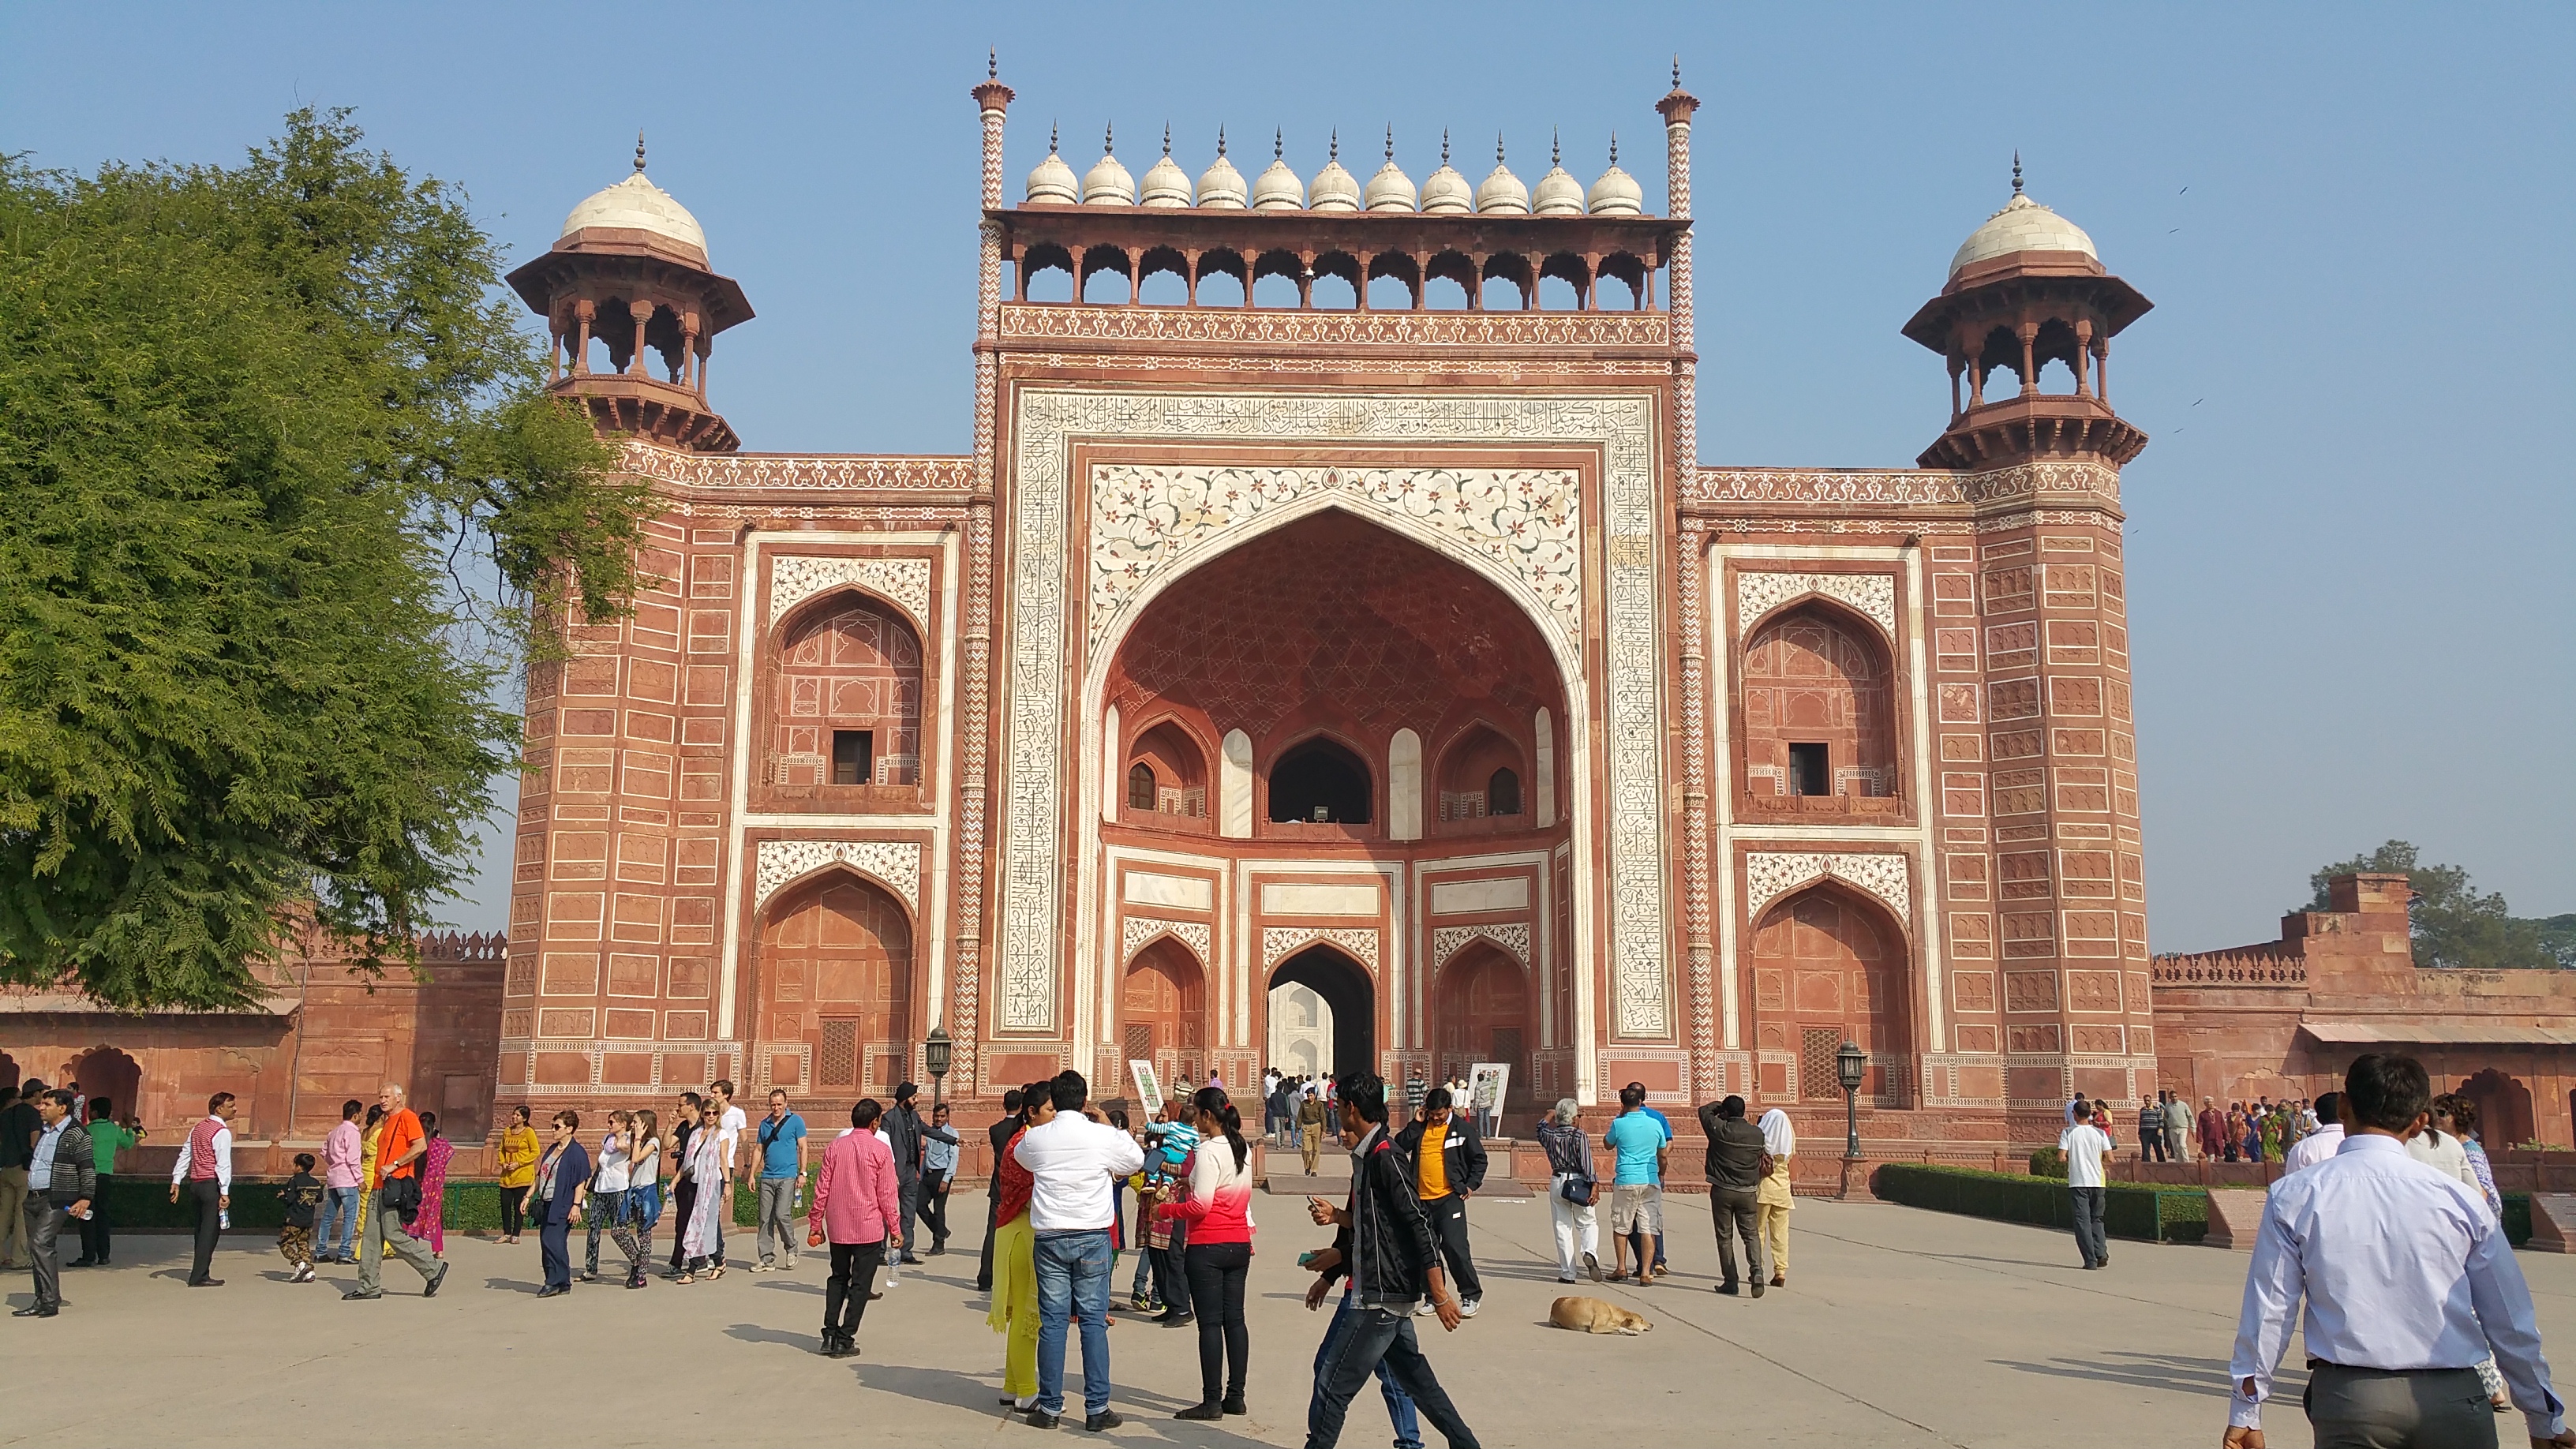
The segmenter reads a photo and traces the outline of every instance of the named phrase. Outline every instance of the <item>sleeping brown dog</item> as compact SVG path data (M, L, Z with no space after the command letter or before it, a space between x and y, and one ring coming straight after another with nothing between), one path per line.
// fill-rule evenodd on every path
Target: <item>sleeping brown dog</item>
M1555 1299L1551 1306L1550 1321L1559 1328L1598 1334L1640 1335L1651 1329L1653 1324L1641 1315L1601 1299L1583 1296L1567 1296Z

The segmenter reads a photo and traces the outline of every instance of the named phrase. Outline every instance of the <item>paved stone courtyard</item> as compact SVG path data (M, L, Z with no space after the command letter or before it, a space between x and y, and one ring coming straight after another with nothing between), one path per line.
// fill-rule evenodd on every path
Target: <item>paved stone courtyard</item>
M580 1287L568 1298L537 1303L538 1249L451 1238L453 1273L438 1299L423 1303L409 1268L389 1264L383 1301L342 1303L355 1268L333 1267L312 1287L288 1286L279 1259L235 1237L217 1257L222 1290L184 1290L185 1239L137 1236L120 1244L114 1270L67 1272L64 1316L5 1324L25 1373L50 1365L86 1387L75 1393L14 1395L0 1444L379 1442L440 1445L825 1444L1011 1444L1039 1433L997 1411L1000 1340L984 1328L971 1251L954 1251L906 1278L868 1313L858 1360L831 1362L813 1353L823 1274L812 1255L792 1274L742 1274L696 1287ZM1677 1277L1651 1290L1587 1289L1648 1314L1658 1326L1642 1338L1575 1336L1544 1324L1555 1284L1544 1202L1479 1200L1472 1213L1488 1295L1482 1315L1429 1345L1433 1361L1487 1445L1756 1444L2058 1446L2214 1443L2224 1425L2224 1370L2246 1257L2213 1249L2117 1243L2107 1272L2078 1271L2067 1235L1875 1204L1800 1203L1788 1287L1757 1302L1710 1293L1716 1259L1702 1199L1683 1199L1670 1241ZM1257 1197L1249 1418L1202 1426L1168 1417L1196 1396L1195 1334L1123 1317L1112 1336L1122 1440L1220 1446L1300 1442L1310 1359L1325 1321L1302 1310L1295 1252L1323 1241L1292 1198ZM2576 1359L2576 1259L2524 1253L2545 1332L2562 1368ZM2270 1442L2306 1446L2295 1344ZM1388 1440L1383 1408L1370 1393L1354 1405L1343 1442L1365 1449ZM980 1225L982 1198L960 1193L953 1219ZM29 1302L25 1276L12 1275L9 1306Z

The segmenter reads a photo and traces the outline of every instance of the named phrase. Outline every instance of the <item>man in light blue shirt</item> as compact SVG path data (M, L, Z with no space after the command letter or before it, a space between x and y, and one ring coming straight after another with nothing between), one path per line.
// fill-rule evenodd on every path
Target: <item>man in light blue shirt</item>
M788 1095L782 1090L770 1092L769 1113L757 1126L761 1162L758 1189L758 1265L753 1271L766 1271L778 1267L794 1269L804 1229L800 1202L807 1161L807 1127L801 1116L790 1110ZM783 1265L773 1252L773 1233L783 1251Z
M1644 1107L1645 1090L1633 1082L1619 1093L1622 1112L1605 1133L1604 1144L1615 1156L1611 1217L1615 1270L1606 1281L1625 1281L1629 1275L1625 1266L1633 1236L1638 1267L1634 1279L1641 1286L1650 1286L1654 1280L1652 1240L1661 1234L1660 1196L1664 1168L1671 1140L1670 1128Z
M2500 1226L2476 1190L2410 1157L2403 1144L2429 1123L2430 1081L2414 1058L2371 1053L2354 1060L2339 1104L2346 1138L2332 1159L2281 1178L2269 1191L2249 1268L2230 1373L2235 1392L2226 1449L2261 1449L2260 1412L2302 1296L2307 1309L2300 1325L2310 1368L2307 1410L2318 1446L2496 1444L2494 1415L2474 1367L2491 1351L2535 1444L2576 1446L2562 1403L2552 1390L2528 1288Z

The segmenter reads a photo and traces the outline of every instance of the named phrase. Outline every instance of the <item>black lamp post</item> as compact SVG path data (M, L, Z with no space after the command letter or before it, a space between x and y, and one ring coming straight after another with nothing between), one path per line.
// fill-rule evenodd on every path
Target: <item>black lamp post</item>
M952 1061L952 1046L950 1037L944 1028L935 1027L925 1040L925 1066L934 1079L934 1111L941 1102L945 1076L950 1069Z
M1836 1055L1837 1074L1847 1100L1847 1130L1846 1159L1855 1161L1862 1157L1857 1127L1856 1094L1864 1080L1868 1059L1867 1054L1852 1041L1846 1040Z

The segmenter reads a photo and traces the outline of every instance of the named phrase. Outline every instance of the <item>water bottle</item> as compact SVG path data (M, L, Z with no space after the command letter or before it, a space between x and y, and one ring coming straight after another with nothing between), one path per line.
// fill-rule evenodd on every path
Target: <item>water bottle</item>
M219 1209L219 1229L228 1231L230 1227L229 1214L228 1208Z

